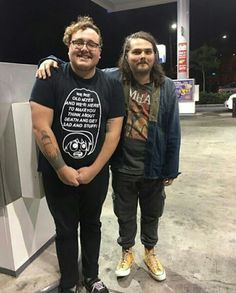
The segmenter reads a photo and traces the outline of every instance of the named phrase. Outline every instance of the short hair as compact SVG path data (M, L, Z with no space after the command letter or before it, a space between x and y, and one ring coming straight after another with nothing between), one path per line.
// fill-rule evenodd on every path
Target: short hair
M135 81L134 80L133 75L127 60L127 53L129 53L131 40L136 39L143 39L151 43L156 57L153 67L151 70L150 75L152 81L154 82L155 86L157 86L161 85L164 81L164 72L161 65L158 62L159 57L157 47L157 43L155 39L150 33L142 31L141 31L134 33L126 37L125 42L124 41L122 52L118 62L118 67L120 68L122 75L123 81L127 83Z
M101 48L102 46L102 38L100 30L96 25L91 17L87 16L78 16L77 21L73 21L70 25L66 27L63 38L63 41L66 46L69 47L71 40L72 34L76 33L78 30L82 30L83 31L87 29L88 28L92 29L98 34L99 38L99 44Z

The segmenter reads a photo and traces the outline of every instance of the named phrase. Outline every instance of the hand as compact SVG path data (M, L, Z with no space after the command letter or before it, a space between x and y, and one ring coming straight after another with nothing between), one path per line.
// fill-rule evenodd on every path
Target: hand
M82 184L87 184L91 182L97 174L92 166L88 166L90 167L83 167L77 170L78 174L78 179L81 185Z
M169 179L167 178L163 180L164 187L165 186L169 186L173 183L174 179Z
M58 63L55 61L51 59L46 59L48 60L43 61L40 65L37 71L36 72L36 77L38 77L40 79L46 79L46 78L51 76L51 67L56 68L58 68Z
M65 165L57 171L57 174L59 178L64 184L77 187L78 186L79 186L78 174L77 170L73 169L73 168L66 165Z

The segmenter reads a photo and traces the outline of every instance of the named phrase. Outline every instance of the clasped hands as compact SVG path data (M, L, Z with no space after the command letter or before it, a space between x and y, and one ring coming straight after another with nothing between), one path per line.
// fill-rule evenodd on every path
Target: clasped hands
M77 170L73 168L66 165L64 166L58 170L57 169L57 174L59 178L64 184L76 187L80 185L81 184L87 184L93 180L93 179L96 175L96 173L92 166L87 167L83 167Z

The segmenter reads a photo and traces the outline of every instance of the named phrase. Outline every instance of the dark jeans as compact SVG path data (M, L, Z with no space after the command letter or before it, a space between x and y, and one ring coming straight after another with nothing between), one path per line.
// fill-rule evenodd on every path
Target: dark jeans
M98 276L98 261L100 248L101 234L101 226L100 217L103 204L107 193L109 178L108 168L106 166L89 184L81 185L78 187L71 187L62 183L58 178L56 174L43 174L43 180L47 202L55 223L56 229L56 248L61 276L60 286L63 288L69 288L78 283L79 274L78 265L78 223L80 226L80 239L83 275L90 278L94 278Z
M141 213L141 241L144 246L148 248L151 248L155 246L158 240L158 223L159 219L162 215L164 207L165 197L164 187L161 180L144 179L143 177L116 172L112 172L113 201L114 211L118 219L119 227L119 233L118 244L122 246L125 249L134 246L137 229L137 207L139 202Z

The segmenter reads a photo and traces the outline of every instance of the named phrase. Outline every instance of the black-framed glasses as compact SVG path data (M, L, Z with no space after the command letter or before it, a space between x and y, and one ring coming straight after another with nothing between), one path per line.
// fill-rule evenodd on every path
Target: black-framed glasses
M78 49L82 49L85 45L87 48L87 49L91 50L95 50L97 48L101 48L101 45L95 42L90 40L86 41L82 39L78 39L74 40L71 40L71 44L76 48Z

